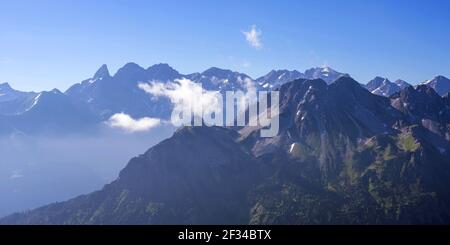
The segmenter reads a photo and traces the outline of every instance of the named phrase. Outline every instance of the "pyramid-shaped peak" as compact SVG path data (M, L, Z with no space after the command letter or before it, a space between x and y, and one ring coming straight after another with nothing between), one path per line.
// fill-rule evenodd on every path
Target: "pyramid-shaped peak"
M10 87L9 83L0 83L0 91L8 91L12 90L11 85Z
M93 79L99 79L107 77L110 77L110 74L106 64L103 64L97 71L94 76Z

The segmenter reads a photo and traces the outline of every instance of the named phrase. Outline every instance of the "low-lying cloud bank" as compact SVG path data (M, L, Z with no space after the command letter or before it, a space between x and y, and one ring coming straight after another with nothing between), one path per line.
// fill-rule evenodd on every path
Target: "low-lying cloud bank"
M128 115L129 114L121 113L117 113L110 117L110 118L107 122L107 124L111 127L115 128L119 128L127 132L140 132L147 131L150 129L160 125L161 124L161 120L157 118L143 117L144 118L135 119Z

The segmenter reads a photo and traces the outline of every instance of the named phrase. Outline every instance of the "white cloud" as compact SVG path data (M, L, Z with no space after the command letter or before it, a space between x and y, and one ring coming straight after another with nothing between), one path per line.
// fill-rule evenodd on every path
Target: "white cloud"
M108 125L115 128L119 128L128 132L139 132L146 131L154 127L158 126L161 122L161 120L156 118L145 117L138 119L134 119L130 116L124 113L117 113L112 116L111 116L107 122Z
M200 84L185 78L177 79L173 82L162 83L160 82L140 83L137 87L154 96L160 96L169 98L174 107L173 109L175 112L186 111L185 108L190 108L194 117L200 117L214 113L223 113L225 102L220 91L205 90ZM251 104L256 103L256 88L253 80L248 78L243 79L239 77L237 81L245 87L245 91L233 91L237 93L240 92L244 95L239 102L239 105L244 106L239 108L243 113L248 105L247 101ZM177 125L183 125L183 119L177 118L172 118L172 124Z
M220 91L213 91L205 90L200 84L185 78L177 79L173 82L161 83L162 82L141 83L137 86L146 92L154 96L160 96L169 98L174 107L174 111L182 111L187 106L192 108L193 115L197 117L202 117L203 113L210 113L222 110Z
M258 49L262 48L261 36L262 34L260 30L257 30L255 25L253 25L249 31L245 31L241 32L245 35L246 40L249 44L250 45L255 48Z

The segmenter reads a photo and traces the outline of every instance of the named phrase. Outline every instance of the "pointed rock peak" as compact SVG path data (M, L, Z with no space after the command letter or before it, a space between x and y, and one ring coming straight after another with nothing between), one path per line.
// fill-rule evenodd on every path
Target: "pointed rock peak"
M450 80L444 76L440 75L439 76L435 76L434 78L424 82L425 83L421 83L424 84L433 88L439 95L443 95L448 92L450 91Z
M376 89L385 84L390 84L391 82L386 78L378 76L377 76L370 81L364 86L371 91L375 90Z
M63 93L59 90L55 88L56 89L53 89L49 92L56 94L61 94Z
M104 78L106 77L110 77L110 74L106 64L103 64L97 71L94 76L93 78L94 80Z
M449 81L450 83L450 80L446 77L442 75L438 75L436 76L431 79L424 82L422 83L425 84L431 84L439 82L445 82Z
M450 80L448 78L442 75L439 75L434 78L437 80Z
M0 83L0 91L9 91L13 90L9 84L7 83Z

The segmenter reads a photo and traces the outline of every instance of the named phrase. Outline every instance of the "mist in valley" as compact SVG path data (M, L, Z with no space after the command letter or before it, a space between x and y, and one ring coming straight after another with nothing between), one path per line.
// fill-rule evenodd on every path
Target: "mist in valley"
M105 129L100 133L93 135L49 136L37 136L17 135L0 137L0 217L15 212L27 210L51 203L65 200L100 189L106 184L114 180L132 157L142 154L152 146L164 139L171 136L175 129L171 126L163 125L146 132L136 133L128 133L113 129Z

